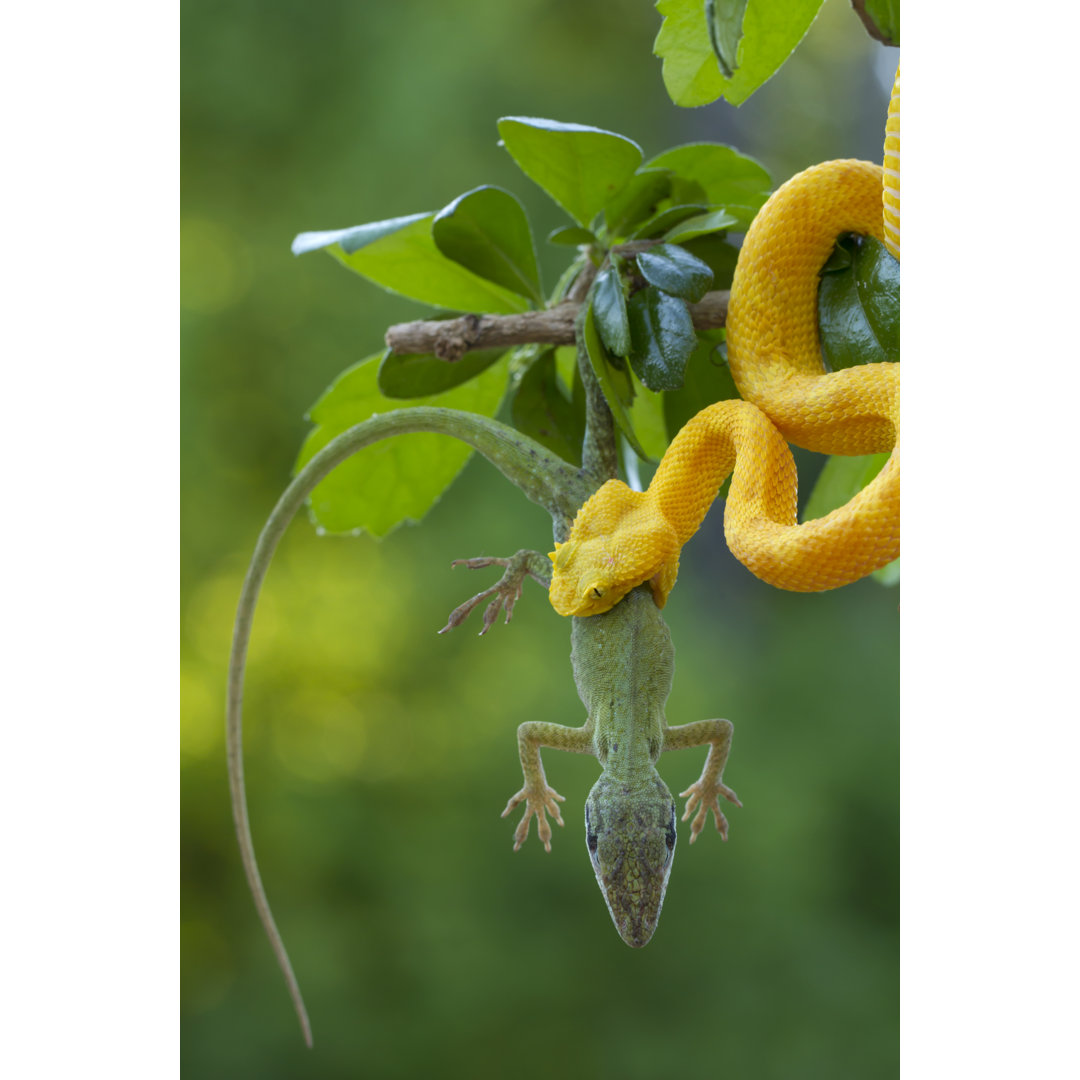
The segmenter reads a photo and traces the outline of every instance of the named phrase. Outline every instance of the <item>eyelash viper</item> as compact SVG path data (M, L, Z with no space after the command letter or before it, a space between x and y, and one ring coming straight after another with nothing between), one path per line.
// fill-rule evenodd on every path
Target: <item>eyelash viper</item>
M661 608L677 577L680 549L698 529L726 476L733 476L724 514L726 540L734 555L762 580L784 589L809 592L831 589L857 580L899 556L899 364L879 362L827 373L821 357L817 321L818 274L842 232L875 236L899 259L899 67L888 110L883 167L857 160L830 161L809 168L780 187L757 214L741 248L731 289L726 325L729 367L743 399L715 403L695 415L672 440L646 492L636 492L617 480L608 480L579 510L566 543L556 543L549 597L559 614L583 616L606 612L637 585L648 582ZM822 518L797 524L797 475L788 442L819 453L853 455L892 451L878 477L846 504Z

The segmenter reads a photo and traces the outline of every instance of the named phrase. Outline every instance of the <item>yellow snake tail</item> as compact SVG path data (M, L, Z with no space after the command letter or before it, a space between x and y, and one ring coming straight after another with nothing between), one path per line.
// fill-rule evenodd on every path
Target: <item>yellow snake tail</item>
M884 242L887 248L896 258L900 259L900 71L898 65L889 106L884 147L883 181L882 200L883 204Z

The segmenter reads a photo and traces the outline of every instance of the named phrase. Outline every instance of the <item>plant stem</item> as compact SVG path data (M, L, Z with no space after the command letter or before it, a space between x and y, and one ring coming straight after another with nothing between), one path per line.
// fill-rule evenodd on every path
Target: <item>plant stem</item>
M575 327L581 300L572 293L571 298L547 310L508 315L468 315L452 320L419 320L390 326L385 335L386 345L396 354L432 354L453 363L470 350L530 344L572 345L575 341ZM687 305L695 328L701 330L718 328L725 325L729 293L724 290L708 293L700 302Z
M613 417L588 357L584 338L583 321L589 306L582 303L577 328L577 365L585 394L586 422L582 453L583 469L597 487L617 475L618 461Z

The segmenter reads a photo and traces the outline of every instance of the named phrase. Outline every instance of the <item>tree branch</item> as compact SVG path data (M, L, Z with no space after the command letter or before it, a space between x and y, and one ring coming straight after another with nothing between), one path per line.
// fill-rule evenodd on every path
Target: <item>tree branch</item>
M432 353L443 360L454 362L471 350L528 344L573 345L575 341L575 322L581 304L568 301L547 310L508 315L466 315L449 321L421 320L390 326L385 335L386 343L394 354ZM725 290L708 293L699 303L688 305L695 329L714 329L725 325L729 293Z

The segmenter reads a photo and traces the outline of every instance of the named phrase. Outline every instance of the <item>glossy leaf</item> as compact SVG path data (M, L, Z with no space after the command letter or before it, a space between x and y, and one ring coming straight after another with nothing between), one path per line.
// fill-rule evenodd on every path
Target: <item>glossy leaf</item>
M331 533L367 532L381 537L406 521L418 521L426 514L461 470L472 452L468 445L439 434L415 433L388 439L362 451L342 463L314 489L309 503L310 513L317 525ZM375 354L344 372L311 409L308 417L317 425L305 440L296 466L297 470L337 435L371 416L398 408L398 403L384 397L378 390L377 377L381 354ZM507 360L503 360L468 382L440 395L412 402L457 408L492 417L498 409L507 383Z
M598 239L592 231L579 226L564 226L555 229L546 237L548 243L561 245L572 246L595 243Z
M696 339L691 318L684 301L657 288L650 286L635 293L628 302L628 309L632 347L629 358L632 369L645 386L656 391L678 390L683 384L686 364L696 345Z
M665 233L665 239L671 243L677 243L737 227L740 223L737 217L724 209L720 209L686 219Z
M504 145L520 168L542 188L582 226L587 227L608 201L620 191L641 163L643 155L639 146L627 137L588 126L527 117L506 117L499 120L498 129Z
M298 253L324 248L341 263L385 289L434 306L453 310L504 314L526 310L529 304L522 297L474 274L440 252L432 236L433 213L387 220L333 232L300 234L293 242L293 250Z
M378 388L385 397L396 399L411 399L443 393L475 377L495 363L505 353L505 349L468 351L461 359L453 363L442 360L432 354L395 354L389 351L384 354L378 370Z
M608 266L598 274L593 289L593 309L598 331L607 351L616 356L625 357L629 354L631 345L626 300L620 276L613 267Z
M605 205L604 212L608 237L619 238L627 236L633 228L656 212L658 203L671 193L671 172L666 169L644 169L635 173L619 192Z
M558 379L554 351L549 349L544 352L529 368L521 378L511 403L512 423L517 430L531 437L571 464L580 466L585 428L585 411L583 398L575 403L564 392Z
M875 478L884 466L890 455L886 453L858 456L832 456L828 458L809 498L802 516L804 521L814 520L845 504ZM899 558L871 574L874 578L884 585L891 586L899 583Z
M646 280L665 292L691 302L698 302L711 287L713 278L712 272L708 265L678 245L665 243L638 253L636 259L639 271Z
M737 55L739 43L743 35L743 20L748 0L705 0L705 14L710 43L724 77L731 78L738 66Z
M712 234L698 237L681 242L680 246L706 264L711 270L713 277L711 288L715 290L730 289L739 252L737 248L718 235Z
M838 241L837 249L824 268L818 294L818 319L823 356L832 371L860 364L899 361L899 264L876 239L849 234Z
M519 201L509 192L495 186L482 186L462 195L437 214L432 224L432 234L435 244L443 254L484 279L494 282L542 306L543 302L535 249L527 216Z
M697 142L676 147L659 154L648 163L649 168L663 167L672 170L677 179L697 184L704 193L711 209L720 206L727 208L738 207L759 208L769 196L772 184L769 173L759 162L724 144L708 142Z
M632 388L628 376L617 371L612 366L596 326L593 308L590 304L583 321L583 338L588 359L617 427L627 439L636 454L644 460L648 460L649 456L639 441L626 407L632 398Z
M779 69L809 28L823 0L754 0L746 6L738 68L729 79L723 75L709 39L703 0L658 0L657 9L665 19L654 45L654 53L663 60L663 80L670 96L677 105L696 106L707 104L723 95L731 104L741 104Z

